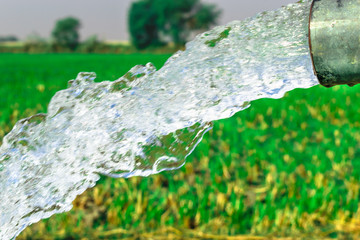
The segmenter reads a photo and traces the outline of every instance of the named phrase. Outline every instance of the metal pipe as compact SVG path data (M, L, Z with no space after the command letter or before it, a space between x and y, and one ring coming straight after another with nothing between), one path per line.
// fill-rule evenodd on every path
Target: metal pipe
M346 84L352 87L360 82L360 0L313 0L310 12L309 33L309 41L314 70L320 83L328 88L336 85Z

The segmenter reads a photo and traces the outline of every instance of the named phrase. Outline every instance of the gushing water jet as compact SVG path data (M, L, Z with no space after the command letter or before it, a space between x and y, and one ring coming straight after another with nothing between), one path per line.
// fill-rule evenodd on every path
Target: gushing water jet
M182 166L188 156L211 125L212 121L229 117L250 106L249 102L262 98L280 98L287 92L296 88L307 88L318 85L314 70L321 84L327 86L342 84L354 85L359 82L359 30L355 28L358 20L359 1L316 0L312 4L310 25L310 44L308 37L310 0L290 5L278 10L259 14L242 22L236 21L199 35L195 40L187 44L187 49L172 56L161 70L157 71L151 64L135 67L117 81L94 83L95 74L82 73L64 90L58 92L50 102L47 115L38 115L19 121L11 132L6 136L0 149L0 239L14 238L28 225L54 214L70 210L75 197L96 183L100 174L120 177L146 176ZM311 47L312 63L310 55L309 43ZM343 35L347 41L341 41Z

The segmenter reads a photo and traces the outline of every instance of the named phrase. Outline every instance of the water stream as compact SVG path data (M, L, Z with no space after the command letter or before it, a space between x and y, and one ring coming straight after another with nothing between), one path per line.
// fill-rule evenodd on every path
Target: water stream
M249 107L251 101L262 98L281 98L286 92L296 88L308 88L318 84L313 72L309 51L307 33L310 1L292 4L275 11L261 13L244 21L235 21L225 26L221 26L200 35L186 45L186 50L177 53L168 60L164 67L157 71L150 63L145 66L136 66L118 80L94 83L95 73L80 73L75 80L69 82L69 87L57 93L50 102L47 114L41 114L19 121L8 135L4 137L0 152L0 239L9 239L15 237L28 225L57 213L68 211L72 208L72 201L87 188L93 187L101 174L116 177L145 176L180 167L185 163L185 159L210 128L212 121L230 117L235 113Z

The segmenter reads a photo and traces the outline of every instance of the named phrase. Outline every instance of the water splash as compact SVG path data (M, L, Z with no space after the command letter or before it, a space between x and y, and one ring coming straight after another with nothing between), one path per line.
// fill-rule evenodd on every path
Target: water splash
M157 71L151 64L134 67L124 76L113 82L106 81L94 84L95 73L80 73L76 79L69 82L69 87L57 93L52 99L48 108L48 114L40 114L19 121L4 139L0 151L0 239L9 239L16 236L28 225L54 214L70 210L75 197L94 185L101 174L117 177L144 176L180 167L207 130L211 129L211 122L218 119L227 118L249 106L251 101L261 98L281 98L286 92L296 88L307 88L317 84L312 68L309 52L307 36L308 18L310 2L292 4L275 11L261 13L254 17L241 22L237 21L202 34L186 45L186 51L177 53L169 59L163 68Z

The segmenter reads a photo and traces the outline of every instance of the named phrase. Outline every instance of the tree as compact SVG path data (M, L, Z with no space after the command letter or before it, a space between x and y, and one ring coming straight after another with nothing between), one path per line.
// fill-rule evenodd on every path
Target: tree
M132 4L129 13L129 30L133 44L138 48L144 48L153 45L157 45L171 41L178 45L186 43L190 34L191 33L196 30L206 30L216 24L221 12L215 5L201 3L200 0L138 0Z
M75 18L71 17L66 17L68 18L61 19L57 21L53 31L52 32L52 36L54 39L55 44L57 44L61 46L66 47L74 51L79 44L79 32L78 32L81 25L79 20Z
M157 22L157 14L151 2L147 0L145 1L139 1L132 3L129 13L129 29L132 41L135 46L140 49L145 48L150 45L158 45L160 42L157 25L156 20Z
M0 42L14 42L18 41L18 38L17 37L13 35L8 35L10 36L0 36Z

